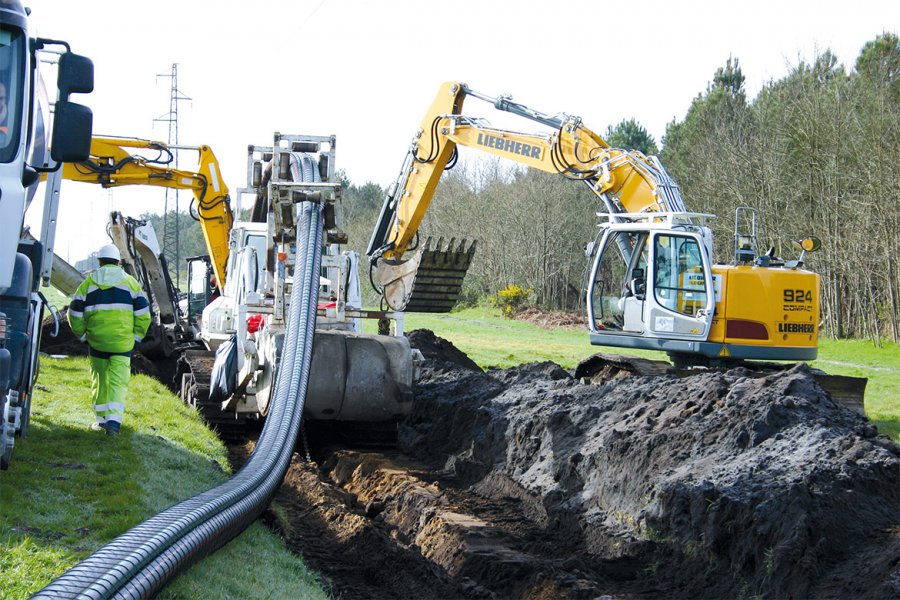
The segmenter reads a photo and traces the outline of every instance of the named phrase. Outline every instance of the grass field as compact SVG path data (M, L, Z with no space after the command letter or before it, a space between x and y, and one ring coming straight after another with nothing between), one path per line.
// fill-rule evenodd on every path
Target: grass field
M123 433L115 438L87 429L93 418L87 396L89 377L87 358L43 359L28 438L17 440L11 468L0 474L0 599L26 598L106 542L162 510L228 479L228 468L225 447L192 411L155 380L142 376L133 377L129 391ZM288 551L279 538L258 522L209 559L191 568L163 591L159 598L327 598L315 578L298 557Z

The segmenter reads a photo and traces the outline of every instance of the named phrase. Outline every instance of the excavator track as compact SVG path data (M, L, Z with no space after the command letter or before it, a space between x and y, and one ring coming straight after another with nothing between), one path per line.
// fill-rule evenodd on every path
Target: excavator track
M180 381L181 397L184 403L198 410L203 417L225 442L236 441L243 438L246 434L250 420L234 412L227 412L222 410L221 403L209 400L211 375L215 359L215 352L203 350L187 350L179 358L176 374L176 381Z

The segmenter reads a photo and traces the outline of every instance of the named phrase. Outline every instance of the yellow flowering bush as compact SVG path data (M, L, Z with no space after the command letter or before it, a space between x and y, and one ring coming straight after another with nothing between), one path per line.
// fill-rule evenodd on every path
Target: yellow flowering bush
M493 305L501 309L504 317L510 318L514 315L518 308L524 305L528 297L534 290L528 289L516 284L509 284L490 298Z

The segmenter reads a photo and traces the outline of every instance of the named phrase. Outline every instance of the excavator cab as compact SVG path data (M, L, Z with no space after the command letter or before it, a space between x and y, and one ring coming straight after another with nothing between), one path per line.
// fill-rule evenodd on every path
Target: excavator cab
M188 257L188 289L187 306L188 324L199 327L199 320L205 307L216 297L218 290L212 268L211 260L208 255Z
M658 214L638 216L635 220L617 219L601 224L601 232L591 250L591 265L586 302L592 344L682 352L690 350L708 337L715 305L714 277L712 273L709 246L710 234L708 228L687 223L684 214Z

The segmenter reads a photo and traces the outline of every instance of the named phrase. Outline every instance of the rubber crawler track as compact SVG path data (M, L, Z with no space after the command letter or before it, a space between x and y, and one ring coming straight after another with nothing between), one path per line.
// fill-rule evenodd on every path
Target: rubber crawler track
M148 598L160 591L176 574L223 545L242 531L264 511L283 479L294 449L303 411L310 368L318 293L322 228L321 206L306 202L298 207L297 260L284 354L286 358L278 377L272 410L267 418L255 452L241 470L228 481L164 511L121 535L66 572L36 594L33 598Z

